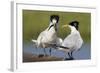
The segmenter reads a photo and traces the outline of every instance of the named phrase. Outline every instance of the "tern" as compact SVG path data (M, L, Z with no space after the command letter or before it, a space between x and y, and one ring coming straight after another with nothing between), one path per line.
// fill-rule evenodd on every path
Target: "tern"
M64 59L65 60L73 60L74 58L73 57L73 53L74 51L78 51L81 47L83 43L83 39L82 38L79 31L79 22L77 21L73 21L68 24L66 25L63 25L63 29L65 27L69 27L71 29L71 33L64 39L61 45L57 45L55 46L59 48L56 49L63 51L67 54L68 54L69 58L68 59L66 55Z
M58 24L59 20L59 16L57 15L51 15L50 18L50 22L49 27L40 33L37 39L38 40L33 40L32 38L32 42L34 42L36 44L37 48L44 48L44 53L45 54L40 56L45 56L46 55L46 51L45 48L47 48L51 46L47 44L54 43L61 45L62 41L62 39L57 37ZM51 56L51 47L49 51L50 53Z

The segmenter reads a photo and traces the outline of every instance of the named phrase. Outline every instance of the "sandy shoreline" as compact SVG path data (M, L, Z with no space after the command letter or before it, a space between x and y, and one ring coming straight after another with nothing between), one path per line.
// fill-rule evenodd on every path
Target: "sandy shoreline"
M51 56L39 57L36 55L25 53L23 53L23 62L36 62L49 61L62 61L64 59L60 58L59 58Z

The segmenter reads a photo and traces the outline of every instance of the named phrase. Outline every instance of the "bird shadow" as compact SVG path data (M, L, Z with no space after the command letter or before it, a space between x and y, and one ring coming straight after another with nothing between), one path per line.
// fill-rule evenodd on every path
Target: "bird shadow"
M73 58L66 58L63 60L76 60Z

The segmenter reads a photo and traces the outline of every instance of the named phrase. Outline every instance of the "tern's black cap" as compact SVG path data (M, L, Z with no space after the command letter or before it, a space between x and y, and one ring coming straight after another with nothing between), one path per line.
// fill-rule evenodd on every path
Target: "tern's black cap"
M50 18L51 23L53 19L56 19L58 24L59 19L59 16L57 15L51 15Z
M72 26L74 26L78 31L79 26L78 28L79 22L77 21L73 21L68 24Z

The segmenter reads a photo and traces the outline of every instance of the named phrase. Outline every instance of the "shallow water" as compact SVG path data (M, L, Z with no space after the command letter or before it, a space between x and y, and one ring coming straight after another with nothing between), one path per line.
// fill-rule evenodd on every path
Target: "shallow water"
M80 59L84 60L87 59L91 59L91 47L90 43L87 43L83 44L82 48L78 51L73 52L73 56L75 60L82 60ZM23 53L36 54L34 55L44 54L44 49L42 48L34 48L34 44L30 43L23 43ZM56 50L52 48L51 51L51 56L59 57L60 58L64 58L65 56L66 55L67 55L65 52ZM49 53L50 48L45 48L47 56L48 55L50 55L50 51Z

